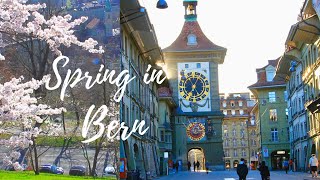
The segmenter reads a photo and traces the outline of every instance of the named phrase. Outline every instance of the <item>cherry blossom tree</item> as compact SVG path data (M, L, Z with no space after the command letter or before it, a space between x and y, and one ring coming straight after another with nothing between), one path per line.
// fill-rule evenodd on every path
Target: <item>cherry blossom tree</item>
M32 80L28 82L22 83L23 78L22 77L18 79L14 78L10 81L0 85L0 124L2 124L0 131L4 134L9 134L12 136L8 139L0 140L0 144L6 146L10 150L8 154L2 154L3 158L3 164L6 166L12 165L15 170L24 170L17 161L20 156L20 150L35 146L35 138L40 134L44 134L52 136L59 135L60 125L54 124L47 120L47 117L56 114L60 114L65 109L61 108L51 108L47 105L38 103L38 99L33 96L35 90L39 88L46 80L49 76L45 76L43 80ZM44 123L45 125L41 128L35 125Z
M33 149L34 168L35 174L39 174L38 159L36 144L36 138L39 134L54 135L58 133L59 125L50 123L47 119L48 116L61 113L62 109L53 109L44 104L39 104L38 99L39 96L32 96L40 87L46 79L50 68L50 53L54 56L62 55L61 48L68 47L73 45L78 46L91 53L104 53L102 46L98 47L98 42L91 38L88 39L83 42L79 41L74 34L75 27L85 22L88 18L84 17L72 20L72 16L68 14L62 15L48 10L47 4L26 4L26 0L0 0L0 60L6 60L5 56L1 52L1 48L18 45L28 55L22 64L28 72L34 79L28 82L22 83L22 79L13 79L6 83L0 85L0 119L1 127L10 127L15 126L14 131L9 131L5 128L2 128L1 132L12 132L12 138L0 142L13 150L10 154L5 154L3 160L4 164L10 164L17 170L22 169L16 160L20 155L19 150L26 148Z

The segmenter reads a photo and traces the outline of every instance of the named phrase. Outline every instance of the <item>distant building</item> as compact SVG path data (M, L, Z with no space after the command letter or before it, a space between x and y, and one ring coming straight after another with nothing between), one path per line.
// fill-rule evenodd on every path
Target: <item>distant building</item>
M259 126L261 133L261 160L265 161L268 166L273 169L282 169L282 163L284 159L289 159L290 155L289 134L289 129L287 116L286 87L286 83L282 80L274 80L276 69L279 59L274 60L269 60L267 65L263 67L256 70L258 78L256 83L248 87L257 99Z
M224 115L222 130L223 134L223 146L224 152L225 166L227 169L232 168L236 168L241 158L244 158L248 164L257 164L257 159L255 155L257 151L258 147L258 143L257 139L255 135L257 134L254 119L250 119L250 111L252 108L252 104L250 98L250 93L233 93L225 97L225 94L220 94L220 108ZM250 154L254 154L252 158Z

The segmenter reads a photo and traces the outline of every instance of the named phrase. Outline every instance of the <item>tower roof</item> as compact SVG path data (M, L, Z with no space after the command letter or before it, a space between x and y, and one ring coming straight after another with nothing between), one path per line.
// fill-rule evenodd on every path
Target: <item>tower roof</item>
M165 52L170 52L197 51L227 51L227 49L223 47L217 45L212 42L206 37L197 21L185 21L185 22L180 34L174 42L168 47L162 50ZM197 43L194 45L188 45L188 37L190 34L195 35ZM184 0L187 1L191 1L189 0Z

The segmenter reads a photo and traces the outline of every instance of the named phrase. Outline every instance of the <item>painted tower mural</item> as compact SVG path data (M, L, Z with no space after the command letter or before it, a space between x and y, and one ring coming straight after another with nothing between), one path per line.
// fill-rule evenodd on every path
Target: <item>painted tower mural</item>
M227 50L224 48L215 44L207 38L202 31L197 19L197 10L198 0L184 0L183 4L185 8L185 22L180 34L174 42L168 47L163 50L165 62L167 66L167 74L173 93L173 98L178 106L173 115L174 122L172 155L171 160L181 162L185 169L188 163L200 162L200 169L204 169L206 163L213 170L224 170L222 136L222 120L224 115L220 111L218 72L218 65L223 63Z

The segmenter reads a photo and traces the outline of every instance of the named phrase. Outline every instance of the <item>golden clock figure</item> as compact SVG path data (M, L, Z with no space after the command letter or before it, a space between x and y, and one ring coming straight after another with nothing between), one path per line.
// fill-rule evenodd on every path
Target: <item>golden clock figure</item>
M198 72L192 71L187 73L186 75L184 71L180 72L181 77L179 85L179 92L181 96L182 97L186 100L190 102L196 102L200 101L204 99L209 96L210 86L209 81L206 76Z

